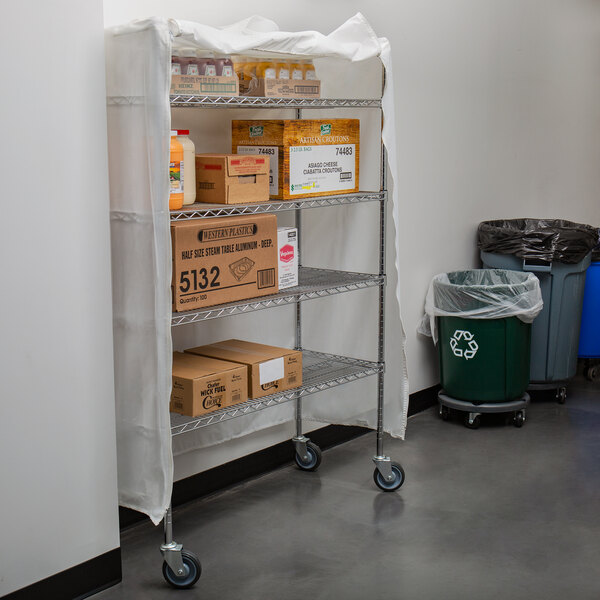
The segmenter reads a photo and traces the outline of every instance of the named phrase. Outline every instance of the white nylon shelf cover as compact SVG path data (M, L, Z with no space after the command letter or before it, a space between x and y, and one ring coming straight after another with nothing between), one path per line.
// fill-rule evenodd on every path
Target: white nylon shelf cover
M363 16L358 13L329 35L313 32L283 32L270 20L258 16L221 29L186 21L158 18L147 19L108 29L106 33L107 98L113 268L113 288L119 496L121 505L145 512L156 524L161 520L170 502L173 479L173 460L168 406L171 388L172 344L170 327L171 307L171 251L169 227L168 186L169 133L171 125L169 97L171 48L174 42L230 54L244 54L253 50L296 55L344 59L355 62L380 57L386 72L386 83L382 98L383 118L382 138L387 151L393 215L396 232L399 224L398 201L394 183L397 178L392 70L389 41L377 37ZM190 434L204 437L207 443L217 443L292 418L291 406L287 405L237 419ZM401 326L401 357L393 356L394 368L402 371L401 384L393 394L387 394L385 429L395 437L404 437L408 404L408 382L404 349L405 335ZM321 406L315 415L307 405L305 419L340 424L361 424L376 428L377 416L371 397L360 407L333 402L328 403L330 411ZM395 266L398 270L398 240L396 235ZM207 444L200 442L191 446L198 447ZM395 292L400 302L399 286Z

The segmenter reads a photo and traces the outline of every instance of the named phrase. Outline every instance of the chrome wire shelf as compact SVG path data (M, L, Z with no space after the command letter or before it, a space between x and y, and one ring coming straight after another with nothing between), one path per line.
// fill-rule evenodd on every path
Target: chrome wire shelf
M346 357L304 350L303 355L303 383L301 387L257 399L251 400L209 413L198 418L185 417L171 412L171 436L178 435L244 415L252 413L308 395L319 392L382 372L384 367L379 363Z
M184 325L232 315L250 312L289 304L297 302L329 296L350 291L380 286L384 281L384 277L377 274L369 274L305 267L299 267L299 285L281 291L274 295L219 305L196 311L189 311L178 313L173 313L171 321L172 326Z
M265 203L260 203L233 205L210 204L198 203L189 205L182 209L170 211L170 221L177 221L237 215L256 214L288 211L300 209L324 207L382 201L386 199L386 192L360 192L358 193L317 197L283 201L276 200Z
M171 107L216 107L221 108L225 107L286 108L381 108L381 99L355 99L295 98L273 98L244 96L230 97L186 95L170 95L170 101Z

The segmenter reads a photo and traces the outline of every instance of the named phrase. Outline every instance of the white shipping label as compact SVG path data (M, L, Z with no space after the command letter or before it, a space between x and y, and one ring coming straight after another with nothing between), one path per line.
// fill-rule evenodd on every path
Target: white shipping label
M278 195L278 154L279 148L276 146L237 146L237 154L254 155L262 155L269 156L270 160L270 180L269 195Z
M261 386L284 378L284 358L280 357L269 361L264 362L259 365L259 377Z
M290 153L290 186L289 190L291 195L311 193L353 190L355 186L355 144L346 144L344 145L292 146L288 149Z

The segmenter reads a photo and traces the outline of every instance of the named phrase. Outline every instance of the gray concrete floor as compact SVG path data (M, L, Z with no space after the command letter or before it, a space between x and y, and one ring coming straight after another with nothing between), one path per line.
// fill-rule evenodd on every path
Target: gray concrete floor
M475 431L466 429L459 421L441 422L433 408L410 419L406 442L386 439L386 452L404 465L408 479L398 493L381 493L373 486L371 461L376 437L372 433L325 452L319 472L309 474L290 466L175 510L175 538L200 557L204 573L192 591L171 590L161 577L160 530L145 523L127 531L122 535L123 583L93 597L98 600L158 600L174 598L269 600L305 599L506 600L600 600L600 385L577 380L570 388L566 406L547 400L532 404L522 430L493 421Z

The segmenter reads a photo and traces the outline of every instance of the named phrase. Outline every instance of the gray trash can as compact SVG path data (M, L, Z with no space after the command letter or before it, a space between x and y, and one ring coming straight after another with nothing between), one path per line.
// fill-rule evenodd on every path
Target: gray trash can
M495 268L531 272L539 278L544 304L544 308L532 325L530 381L529 389L557 389L557 398L562 404L566 399L566 382L576 374L580 327L586 271L591 262L591 250L597 242L598 231L589 226L563 221L539 221L527 219L506 221L493 221L480 224L479 235L479 245L484 268ZM502 250L497 253L494 248ZM493 240L496 233L496 244Z

